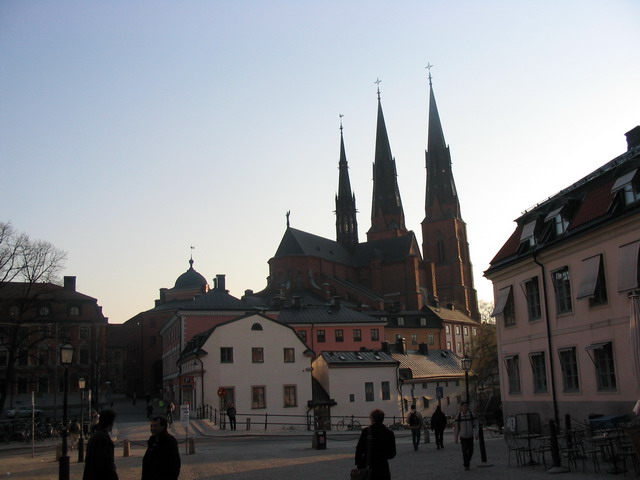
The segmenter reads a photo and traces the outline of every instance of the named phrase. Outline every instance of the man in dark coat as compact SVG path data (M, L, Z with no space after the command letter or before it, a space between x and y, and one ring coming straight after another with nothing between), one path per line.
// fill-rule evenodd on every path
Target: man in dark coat
M369 466L371 470L370 480L390 480L391 478L388 461L396 456L396 446L394 433L383 424L384 418L384 411L376 409L371 412L370 417L371 425L363 430L357 444L355 459L356 466L360 469Z
M148 447L143 458L142 467L142 480L177 480L179 476L181 465L181 461L177 441L167 430L167 422L165 418L161 417L154 417L151 421L150 426L151 436L148 441Z
M435 442L438 449L444 448L443 439L443 434L447 424L447 419L446 415L442 411L439 404L431 418L431 427L434 432L435 436Z
M108 409L100 411L99 419L87 444L85 466L83 476L83 480L118 480L114 457L114 444L110 437L110 433L116 417L113 410Z

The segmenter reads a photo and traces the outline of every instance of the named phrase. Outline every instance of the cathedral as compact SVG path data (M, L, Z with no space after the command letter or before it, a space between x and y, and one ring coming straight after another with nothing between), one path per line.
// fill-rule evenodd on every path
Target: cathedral
M379 88L378 94L371 218L365 241L359 239L355 193L351 187L342 125L340 129L340 144L338 189L335 199L336 239L330 239L292 228L287 218L287 227L276 253L269 261L269 274L267 287L260 292L247 291L243 299L256 305L261 303L268 308L290 305L296 299L310 305L339 300L342 305L381 316L391 313L397 316L404 313L454 311L462 323L478 323L479 314L465 223L462 218L459 200L452 171L450 151L445 139L435 99L431 75L429 75L430 103L426 163L425 216L421 223L423 241L421 249L414 232L407 229L400 191L397 180L396 166L386 128Z

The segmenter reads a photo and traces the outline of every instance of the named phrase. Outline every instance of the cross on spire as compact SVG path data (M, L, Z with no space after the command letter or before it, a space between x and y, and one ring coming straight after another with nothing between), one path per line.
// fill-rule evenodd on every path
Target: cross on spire
M343 114L339 114L340 122L340 131L342 135L343 128L342 119L344 115Z
M381 81L378 77L374 83L377 85L377 92L378 100L380 100L380 90L379 85L381 82Z
M429 85L432 86L432 82L431 69L434 65L428 63L426 67L425 67L428 71L428 73Z

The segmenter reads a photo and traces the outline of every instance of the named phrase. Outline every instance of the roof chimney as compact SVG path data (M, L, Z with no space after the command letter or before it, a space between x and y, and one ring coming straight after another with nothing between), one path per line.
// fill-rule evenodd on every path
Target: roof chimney
M419 346L419 352L422 354L427 356L429 354L428 345L425 343L420 343Z
M331 299L331 306L336 309L340 309L341 305L340 297L338 296L333 296Z
M76 290L76 277L74 276L64 276L64 289L69 290L75 292Z
M640 145L640 126L636 126L636 127L629 131L625 135L627 139L628 151L629 151L636 147Z
M400 354L401 353L406 355L407 353L406 341L404 337L399 337L396 342L397 348Z
M225 274L217 274L214 283L216 289L225 291L224 290L226 289L225 282Z
M382 342L381 343L381 351L388 354L389 352L389 342L385 341L384 341Z

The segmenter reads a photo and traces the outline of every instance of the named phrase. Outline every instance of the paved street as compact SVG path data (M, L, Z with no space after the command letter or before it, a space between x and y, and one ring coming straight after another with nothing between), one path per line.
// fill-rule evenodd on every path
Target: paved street
M357 439L356 435L348 433L329 433L326 451L312 449L310 431L299 434L276 432L252 431L250 436L243 429L233 432L216 430L205 421L194 421L191 435L195 442L195 455L186 455L185 429L178 421L170 428L181 443L183 467L180 479L185 480L205 479L226 480L264 480L301 479L310 480L347 479L353 463L353 454ZM460 447L454 443L452 433L445 434L445 450L436 451L435 444L421 445L418 452L413 452L409 431L398 431L397 435L398 455L391 463L392 479L406 478L449 479L469 476L476 479L513 480L544 478L549 475L540 465L534 468L507 466L507 452L503 438L486 438L486 446L489 466L481 466L479 448L476 448L470 472L463 471ZM117 422L117 464L120 480L140 480L141 464L148 432L142 406L137 410L116 404L116 411L120 410ZM0 475L7 479L53 480L58 478L55 456L55 443L38 444L33 459L31 446L11 444L0 447ZM605 473L596 474L589 470L562 474L562 480L616 478ZM77 451L71 453L71 480L81 480L83 464L77 464ZM125 438L133 441L131 455L124 459L122 442Z

